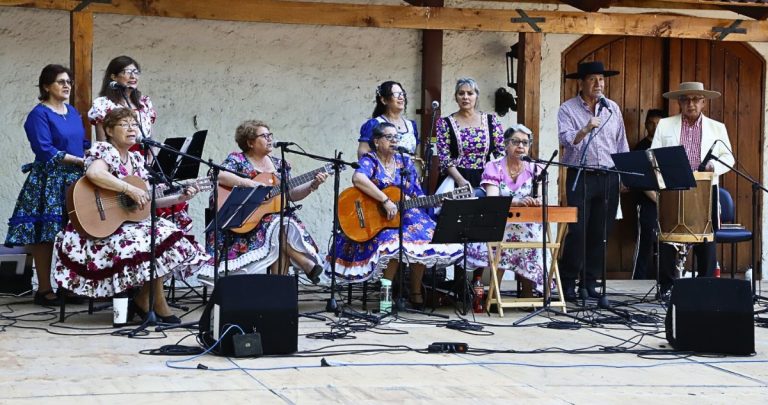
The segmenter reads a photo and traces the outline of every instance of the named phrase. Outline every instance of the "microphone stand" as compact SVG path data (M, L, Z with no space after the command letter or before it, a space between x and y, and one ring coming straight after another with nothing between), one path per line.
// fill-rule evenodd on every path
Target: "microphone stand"
M342 152L334 153L335 158L329 158L291 149L287 147L283 147L284 152L291 153L311 158L317 160L333 164L334 174L334 190L333 213L332 245L331 254L331 262L330 266L331 272L331 288L330 297L326 302L326 306L325 311L338 314L339 310L337 302L335 298L336 282L336 274L335 270L337 257L336 252L337 238L340 231L338 216L338 204L340 184L339 173L344 166L349 166L356 169L360 166L355 162L347 162L341 159Z
M432 192L431 187L431 182L432 178L431 171L432 164L431 163L433 155L432 144L431 140L433 135L435 124L435 120L439 105L437 107L432 109L432 116L430 124L430 130L426 139L426 144L422 150L422 154L424 159L424 173L425 171L424 179L422 185L423 190L427 190L428 193Z
M756 180L749 175L724 162L712 154L711 159L720 163L734 172L740 177L744 179L751 184L752 198L752 214L751 218L752 232L751 248L752 284L753 299L756 303L761 300L768 300L768 298L758 295L757 290L758 271L762 280L762 271L757 270L757 247L755 242L758 220L758 213L757 209L759 201L759 191L768 192L767 188L760 184L760 181Z
M287 147L287 143L282 143L279 145L281 152L280 183L280 206L278 242L278 274L282 276L283 268L283 262L284 242L285 232L284 227L285 211L287 207L287 180L286 169L287 163L285 159L285 151ZM296 271L296 279L298 284L298 271Z

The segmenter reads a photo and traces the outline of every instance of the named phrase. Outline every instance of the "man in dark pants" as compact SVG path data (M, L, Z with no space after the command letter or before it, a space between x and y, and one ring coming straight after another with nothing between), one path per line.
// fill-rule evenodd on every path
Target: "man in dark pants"
M559 141L564 150L562 161L568 164L607 168L614 167L610 154L629 151L621 110L616 103L603 97L605 79L620 72L605 70L601 62L587 62L579 64L577 72L566 75L566 79L579 79L579 94L562 104L558 112L558 123ZM564 297L569 300L576 299L576 280L580 275L582 268L586 267L586 280L580 280L589 297L598 298L597 279L602 276L605 256L604 227L609 235L617 213L619 193L619 180L617 175L590 171L583 171L575 188L576 169L568 169L566 179L567 205L577 207L579 211L579 222L569 225L559 265ZM586 245L586 258L584 253Z
M643 192L637 192L636 194L639 211L638 215L639 225L639 243L637 256L635 261L633 279L638 280L643 279L647 279L649 274L648 269L649 257L655 246L655 231L657 220L656 203ZM659 122L662 118L666 118L666 114L662 110L656 109L652 109L647 112L645 122L646 136L636 144L633 150L637 151L650 149L656 128Z
M709 153L731 166L735 163L731 150L730 143L725 125L707 117L702 112L707 99L719 97L721 93L704 89L703 82L682 82L678 90L664 93L663 97L672 100L677 100L681 114L660 120L655 132L651 148L656 148L683 145L692 170L715 172L713 184L718 185L719 176L731 170L719 162L712 160L704 161ZM676 249L671 245L664 243L660 247L660 279L662 299L668 298L675 272ZM696 256L698 275L704 277L713 276L716 259L716 242L694 243L693 251ZM713 198L712 215L713 225L717 224L717 187L713 187Z

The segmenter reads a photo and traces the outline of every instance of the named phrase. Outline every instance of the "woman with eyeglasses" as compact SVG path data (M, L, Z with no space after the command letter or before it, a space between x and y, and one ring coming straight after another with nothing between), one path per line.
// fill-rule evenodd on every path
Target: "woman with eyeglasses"
M437 150L444 177L449 176L454 180L457 187L468 184L477 189L480 185L484 164L490 160L492 153L498 157L504 155L503 134L502 127L494 114L484 113L478 110L478 99L480 91L476 81L470 78L459 78L455 86L455 100L458 105L459 110L439 120L436 126Z
M532 197L535 176L539 169L534 167L534 163L524 162L521 158L529 153L533 135L531 131L521 123L505 131L502 145L505 147L505 156L486 163L482 174L481 185L488 196L512 196L512 207L532 207L541 205L541 199ZM514 271L519 281L522 277L525 285L531 282L537 291L543 292L542 252L539 248L504 249L498 266L501 271ZM505 229L504 242L538 242L542 240L542 226L538 223L514 223L508 222ZM467 257L468 268L482 268L489 265L487 247L486 243L478 243L468 246Z
M34 260L38 283L38 289L34 296L34 303L38 305L58 305L58 300L52 289L50 273L54 238L67 222L67 213L65 207L65 193L67 188L83 175L83 152L91 143L85 139L85 133L80 114L67 102L71 94L73 84L71 71L64 66L53 64L44 67L40 73L38 85L40 101L27 116L24 127L29 142L35 157L34 162L22 166L22 172L29 174L19 194L14 211L8 222L8 231L5 242L7 246L29 246Z
M375 105L371 118L363 124L360 130L359 144L358 149L358 158L360 158L371 150L369 145L373 128L379 124L385 122L392 124L396 129L399 139L399 146L406 148L412 156L416 154L419 141L419 136L416 122L405 117L405 112L407 105L407 95L403 87L400 83L393 81L385 81L376 88Z
M105 71L99 95L93 102L92 106L88 113L89 122L96 127L96 137L98 141L106 140L103 125L103 119L109 111L120 107L132 109L139 118L139 134L148 137L152 137L152 126L157 118L157 114L149 97L141 94L138 88L141 72L139 63L129 56L118 56L110 61ZM109 84L113 82L117 83L114 87Z
M355 172L352 179L353 185L362 192L381 203L381 209L389 221L398 214L398 206L382 190L388 187L404 185L405 198L424 196L423 191L418 183L411 159L407 155L403 158L392 150L398 146L399 138L395 125L385 122L373 128L369 152L359 159L359 167ZM439 268L451 265L462 257L462 246L457 244L430 244L435 228L435 223L427 214L423 208L409 208L402 217L403 228L403 260L410 265L410 301L416 308L423 304L422 286L421 281L426 268L435 266ZM360 243L353 241L342 235L338 238L336 248L336 274L352 283L365 281L382 273L383 278L392 280L397 272L399 261L399 229L384 229L373 238L366 242ZM402 176L401 168L407 169L407 177Z
M250 232L225 236L223 232L219 232L218 250L224 246L224 237L230 238L226 242L229 250L219 256L221 261L228 260L227 266L230 274L246 274L265 273L269 267L271 274L287 274L289 263L305 272L309 280L314 284L319 283L323 268L323 261L316 244L294 211L289 211L284 215L285 239L283 255L283 269L278 269L279 255L280 213L265 214L257 226ZM270 155L273 150L273 136L268 125L264 122L256 120L246 120L238 126L235 133L235 142L242 151L230 153L221 165L249 177L243 178L227 172L221 172L219 176L219 184L225 187L256 187L266 185L253 179L262 174L273 175L274 185L278 185L283 161ZM318 189L320 185L326 181L328 175L320 171L311 181L294 187L288 190L288 201L295 202L302 200ZM201 276L213 278L214 260L210 260L201 271ZM207 236L207 248L212 257L214 246L213 235L211 231ZM225 263L221 262L219 268L220 274L225 272ZM286 165L286 177L290 179L291 167Z
M91 297L108 297L123 293L132 288L140 288L134 299L134 304L131 309L143 317L149 309L149 288L151 256L151 218L138 222L125 222L110 236L99 239L88 237L79 233L71 222L57 236L55 242L56 261L54 276L58 284L80 295ZM102 122L107 142L97 142L86 152L85 165L86 169L85 176L98 188L123 193L141 208L150 203L149 186L139 187L124 180L127 176L135 176L147 181L148 175L144 165L144 157L139 153L130 151L140 137L135 113L131 109L119 108L108 112ZM180 279L190 276L209 258L200 246L186 238L181 230L172 223L159 217L156 224L155 252L156 262L153 290L155 304L154 309L160 321L167 323L180 323L180 319L173 314L165 299L162 282L173 274ZM155 203L160 207L187 201L197 194L197 190L191 186L179 193L157 198Z

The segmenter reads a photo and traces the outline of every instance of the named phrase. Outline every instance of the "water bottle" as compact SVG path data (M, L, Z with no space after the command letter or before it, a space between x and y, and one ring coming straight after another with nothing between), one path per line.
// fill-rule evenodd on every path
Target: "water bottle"
M379 302L379 309L381 313L390 313L392 309L392 301L391 280L383 278L380 280L381 284Z
M474 295L473 304L473 313L483 313L484 286L483 285L481 276L477 275L475 278L473 284Z
M714 271L714 277L719 278L721 277L721 269L719 263L719 261L716 261L716 265Z
M126 326L128 323L128 316L129 298L126 296L115 296L113 299L113 327L117 328Z

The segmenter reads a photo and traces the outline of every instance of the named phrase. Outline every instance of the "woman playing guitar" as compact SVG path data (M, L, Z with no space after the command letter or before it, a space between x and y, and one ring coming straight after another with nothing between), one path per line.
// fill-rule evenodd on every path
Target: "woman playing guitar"
M314 284L318 284L323 268L323 260L318 254L317 246L295 213L286 213L284 219L286 227L286 238L283 269L277 269L279 229L280 218L279 214L266 214L254 229L246 233L230 234L231 239L227 243L229 251L221 257L229 261L228 268L230 272L251 274L265 271L267 267L272 266L271 274L286 274L289 261L303 270ZM219 177L219 184L226 187L254 187L267 185L274 186L278 184L282 161L269 155L273 149L273 135L265 122L253 120L248 120L239 125L235 134L235 140L242 152L231 152L222 164L226 168L249 175L251 179L244 179L230 173L222 172ZM314 176L313 180L289 190L288 196L291 201L298 201L305 198L319 187L327 178L327 173L320 172ZM208 277L213 277L213 259L201 269L201 274ZM207 250L212 254L214 246L212 233L207 236ZM219 233L220 238L216 246L222 248L225 235ZM285 168L290 179L290 166ZM224 272L225 266L220 265L220 271Z
M417 181L412 161L408 158L403 159L392 150L398 145L397 129L393 124L385 122L377 125L373 130L370 145L371 152L365 154L359 159L360 168L355 171L352 179L354 186L367 195L381 203L381 208L389 220L398 215L398 206L382 190L390 186L405 185L404 191L407 198L424 195ZM421 208L410 208L403 214L403 259L411 265L410 288L410 302L416 306L422 305L421 280L427 265L442 267L452 264L461 258L462 246L454 244L440 245L429 244L435 229L435 223ZM364 281L383 271L383 277L391 280L397 271L399 252L398 229L385 229L366 242L355 242L345 236L339 238L336 248L337 257L336 270L339 276L351 281ZM403 179L399 169L403 167L407 169L409 175Z

